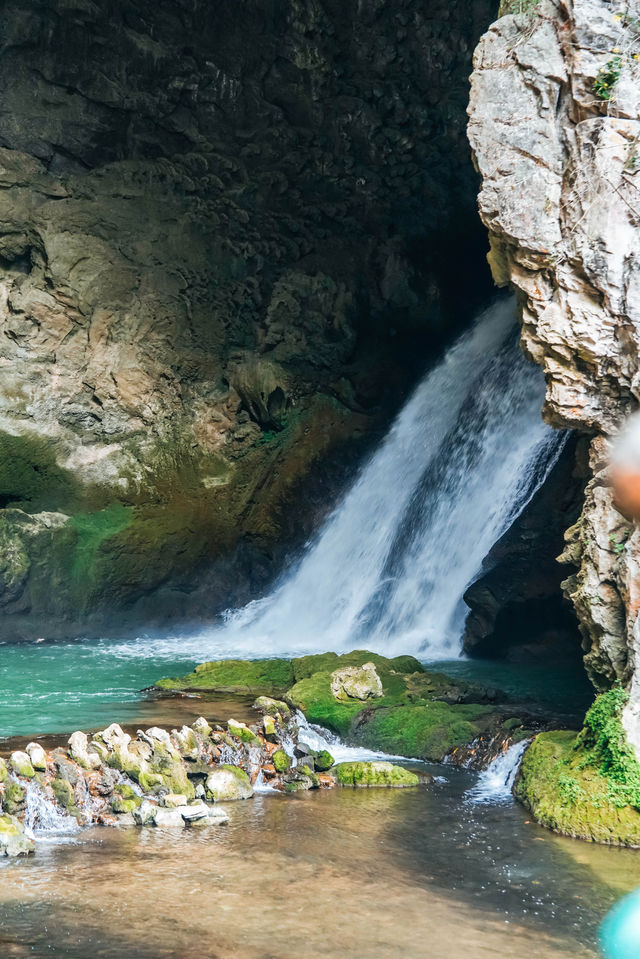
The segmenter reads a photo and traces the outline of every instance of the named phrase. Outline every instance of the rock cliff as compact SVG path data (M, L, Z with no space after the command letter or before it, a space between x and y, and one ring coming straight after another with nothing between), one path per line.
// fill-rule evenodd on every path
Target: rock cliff
M547 389L544 415L554 426L576 428L590 436L590 476L580 520L566 533L566 547L560 560L574 568L563 585L579 617L587 669L597 688L604 689L618 678L631 690L623 721L630 739L640 751L640 530L614 507L608 465L608 444L629 412L637 408L640 390L640 8L637 2L598 0L505 0L499 17L482 39L475 53L470 105L469 137L482 181L478 207L491 239L490 263L496 283L515 287L522 309L522 340L525 351L545 369Z
M273 544L293 532L289 506L313 466L353 449L354 441L383 425L425 362L474 297L482 237L471 228L477 185L465 141L467 82L473 46L491 18L493 4L372 0L346 5L338 0L260 0L107 0L12 0L3 6L3 52L0 68L0 635L14 639L98 632L130 617L142 622L199 615L246 596L248 580L267 576ZM463 260L469 283L452 284Z

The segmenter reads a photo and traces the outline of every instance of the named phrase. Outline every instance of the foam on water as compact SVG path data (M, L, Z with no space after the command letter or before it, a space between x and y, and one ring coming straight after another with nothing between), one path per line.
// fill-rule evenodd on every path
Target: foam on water
M513 802L513 787L522 757L530 741L526 740L511 746L492 761L488 767L480 773L477 783L466 794L468 800L476 804L503 804Z

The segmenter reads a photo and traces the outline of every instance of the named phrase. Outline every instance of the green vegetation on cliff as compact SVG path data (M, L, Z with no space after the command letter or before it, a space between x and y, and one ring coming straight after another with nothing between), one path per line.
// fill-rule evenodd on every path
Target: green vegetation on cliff
M628 695L618 686L597 697L587 714L583 731L556 731L539 734L525 753L515 790L516 797L528 807L540 823L566 835L620 845L640 846L640 767L627 741L620 716Z

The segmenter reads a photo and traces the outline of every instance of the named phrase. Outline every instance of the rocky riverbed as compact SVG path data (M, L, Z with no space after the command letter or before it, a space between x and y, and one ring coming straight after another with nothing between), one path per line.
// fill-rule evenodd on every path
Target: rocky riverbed
M250 725L230 719L226 725L212 728L204 717L172 731L155 726L131 736L116 723L90 736L79 730L71 735L66 746L47 751L36 741L0 760L0 852L11 857L33 852L39 831L72 831L80 825L132 825L171 828L220 826L230 818L223 804L252 798L255 790L273 789L286 793L340 786L399 787L419 785L417 774L386 761L336 763L327 749L314 750L300 738L300 714L295 714L286 703L263 696L256 699L255 708L262 718Z

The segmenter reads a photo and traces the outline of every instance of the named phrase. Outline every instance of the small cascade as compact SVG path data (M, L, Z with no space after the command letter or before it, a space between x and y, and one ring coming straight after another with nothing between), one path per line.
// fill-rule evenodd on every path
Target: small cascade
M326 750L333 756L335 763L356 761L393 760L407 761L405 757L389 754L360 747L349 746L343 743L341 739L330 731L318 725L308 723L307 719L300 711L296 711L295 720L298 727L298 740L309 748L317 752Z
M511 746L494 759L488 767L480 773L477 783L466 794L466 798L471 802L477 804L504 804L513 802L513 788L522 757L529 743L528 739Z
M225 744L221 746L219 761L220 765L228 765L241 766L244 761L244 755L242 750L233 747L228 744Z
M33 780L25 781L26 809L24 822L26 830L38 837L75 832L79 828L76 820L47 796L40 784Z

